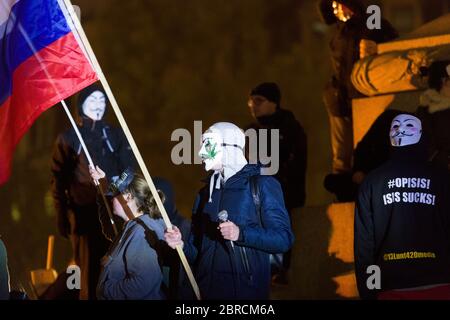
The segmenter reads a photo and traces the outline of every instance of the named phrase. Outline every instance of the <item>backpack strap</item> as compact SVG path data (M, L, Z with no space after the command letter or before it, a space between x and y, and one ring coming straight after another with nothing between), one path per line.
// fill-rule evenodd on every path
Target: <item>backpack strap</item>
M259 224L262 228L263 222L261 216L261 203L260 190L258 182L258 176L251 176L249 180L250 184L250 187L252 195L253 201L255 205L258 217Z
M258 181L258 176L253 176L251 177L250 178L250 187L253 199L257 212L260 226L263 227L263 223L261 215L261 195L259 186ZM270 254L271 265L272 267L270 268L277 268L282 269L283 267L282 261L280 261L280 258L275 254Z

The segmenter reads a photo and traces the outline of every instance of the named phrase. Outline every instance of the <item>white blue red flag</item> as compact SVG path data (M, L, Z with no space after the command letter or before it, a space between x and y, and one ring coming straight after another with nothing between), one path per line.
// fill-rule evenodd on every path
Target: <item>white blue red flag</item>
M0 185L7 181L10 174L11 159L15 148L22 137L40 114L49 108L98 80L97 76L85 54L68 14L62 0L0 0Z

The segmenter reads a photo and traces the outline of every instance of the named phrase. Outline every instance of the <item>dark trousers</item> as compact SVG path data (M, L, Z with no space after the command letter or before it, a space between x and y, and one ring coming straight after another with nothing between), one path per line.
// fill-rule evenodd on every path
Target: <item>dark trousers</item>
M88 206L90 207L78 208L71 215L69 219L71 224L71 240L73 252L73 258L76 264L80 267L81 273L81 279L80 300L96 300L96 289L101 270L101 260L108 250L110 243L104 236L102 232L98 216L97 206Z

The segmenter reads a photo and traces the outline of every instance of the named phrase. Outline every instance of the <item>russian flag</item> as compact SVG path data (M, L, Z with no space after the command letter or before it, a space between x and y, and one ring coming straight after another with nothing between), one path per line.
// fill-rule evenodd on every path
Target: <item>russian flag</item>
M62 0L0 0L0 185L6 182L10 174L10 166L14 150L22 137L40 114L49 108L98 80L97 76L89 60L87 59L69 16Z

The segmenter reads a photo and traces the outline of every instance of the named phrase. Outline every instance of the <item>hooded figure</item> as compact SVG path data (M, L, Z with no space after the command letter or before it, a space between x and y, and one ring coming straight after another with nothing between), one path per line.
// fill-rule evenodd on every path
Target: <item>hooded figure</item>
M98 277L100 265L99 260L106 252L108 243L102 234L98 219L96 199L96 188L89 174L88 162L75 131L71 128L57 137L54 148L51 165L52 177L52 191L57 217L58 227L62 236L71 238L75 262L82 268L82 281L80 299L95 298L95 288ZM121 129L109 127L103 119L107 108L107 100L103 89L95 84L80 92L78 99L78 109L79 115L78 128L83 138L94 163L106 171L109 179L118 175L128 167L134 167L134 157Z
M230 123L217 123L209 128L202 136L202 146L199 155L203 160L206 171L214 171L210 178L210 185L209 202L212 202L212 198L213 188L220 189L222 183L227 181L232 176L241 170L247 163L244 153L245 145L245 135L238 127Z
M194 272L199 285L202 298L209 300L224 299L268 299L270 283L270 253L281 253L287 251L292 245L294 240L280 185L274 177L262 176L260 166L247 164L244 154L245 136L241 129L230 123L217 123L210 127L202 136L202 146L199 154L203 160L206 170L213 172L207 180L205 187L201 189L194 204L190 236L183 243L178 227L166 233L166 240L170 246L184 245L184 251L191 264L194 265Z
M421 298L450 299L450 213L449 182L447 173L427 161L427 135L422 130L422 123L416 116L409 114L400 114L392 120L389 136L392 148L390 159L383 165L369 174L361 185L356 206L354 239L355 269L358 289L362 299L408 299ZM378 266L380 271L378 275L382 285L375 285L373 269L368 268L374 265Z
M323 100L329 116L332 152L332 170L334 175L347 175L351 170L353 147L352 117L351 100L362 96L354 87L351 81L351 75L354 63L360 59L360 41L366 39L366 43L375 44L392 40L399 35L387 20L382 19L381 29L369 30L366 25L368 17L365 6L358 0L320 0L319 9L324 22L333 27L334 31L329 45L333 75L326 85L323 92Z

